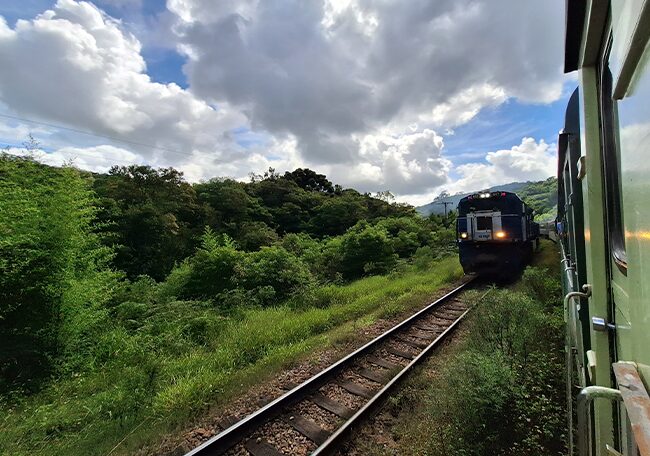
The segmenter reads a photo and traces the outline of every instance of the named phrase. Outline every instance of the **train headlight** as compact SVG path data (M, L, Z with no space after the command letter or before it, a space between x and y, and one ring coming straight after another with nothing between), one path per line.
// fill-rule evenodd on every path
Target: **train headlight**
M467 239L468 235L466 232L464 232L460 234L460 238L463 239Z
M503 231L497 231L495 234L496 237L500 239L504 239L506 237L506 233Z

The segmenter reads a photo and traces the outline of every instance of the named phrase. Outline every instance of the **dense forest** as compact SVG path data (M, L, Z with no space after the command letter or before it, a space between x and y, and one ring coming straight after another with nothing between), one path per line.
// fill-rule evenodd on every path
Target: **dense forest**
M0 155L0 319L0 403L11 416L34 398L33 423L17 414L14 428L48 439L77 432L86 421L108 415L116 427L125 426L144 409L155 408L152 401L174 400L178 397L161 398L159 389L171 387L185 371L178 364L200 353L219 357L225 342L238 344L228 360L222 358L219 376L267 355L273 340L255 341L255 353L243 352L241 337L223 335L251 316L249 311L282 305L285 313L314 308L327 323L312 322L309 331L321 331L340 317L320 310L340 301L339 286L362 277L385 274L410 265L424 265L454 250L453 215L446 219L440 216L420 217L411 206L390 202L389 193L373 196L335 185L324 176L304 168L280 175L271 170L244 183L223 177L191 185L177 169L153 169L147 166L114 167L107 174L93 174L70 167L49 167L30 158ZM283 330L289 344L299 335L296 324ZM71 410L70 397L86 400Z

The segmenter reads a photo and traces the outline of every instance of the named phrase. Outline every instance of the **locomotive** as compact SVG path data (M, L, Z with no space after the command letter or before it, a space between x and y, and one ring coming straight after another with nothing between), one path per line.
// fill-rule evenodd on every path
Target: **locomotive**
M534 211L514 193L501 191L477 193L463 198L458 203L457 234L460 261L465 273L475 273L506 278L514 275L523 268L530 258L538 242L539 234L539 225L533 221Z
M648 198L650 194L650 102L650 0L589 1L568 0L566 6L565 72L577 71L579 83L567 106L564 128L558 138L558 197L557 234L562 254L562 275L566 332L567 398L570 455L591 456L620 455L631 456L650 456L650 279L650 210Z

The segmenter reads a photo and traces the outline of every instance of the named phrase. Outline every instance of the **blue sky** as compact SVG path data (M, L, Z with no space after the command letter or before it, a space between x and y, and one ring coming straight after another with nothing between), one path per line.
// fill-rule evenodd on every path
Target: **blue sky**
M11 0L0 3L0 14L8 24L4 34L0 31L0 56L13 64L0 77L0 114L27 120L0 118L0 143L11 148L31 132L40 142L48 164L73 159L80 165L100 172L109 163L139 162L182 169L190 181L221 175L241 178L270 166L283 170L305 165L327 174L332 180L367 191L391 190L406 202L422 203L443 189L458 191L515 180L541 179L553 172L554 145L573 82L561 73L562 1L552 0L542 5L511 0L439 2L435 11L425 2L371 2L364 0L328 0L309 2L290 0L203 2L196 0L104 0L93 3L70 0ZM35 17L49 9L53 11L35 22ZM18 18L26 21L20 29L16 28Z

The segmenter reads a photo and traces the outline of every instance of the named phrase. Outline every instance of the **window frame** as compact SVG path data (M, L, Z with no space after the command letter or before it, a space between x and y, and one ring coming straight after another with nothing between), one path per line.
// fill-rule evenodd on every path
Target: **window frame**
M627 276L628 264L627 259L625 237L624 217L622 201L620 162L620 151L617 141L618 118L616 102L613 98L613 78L609 65L609 59L612 47L612 35L610 31L607 37L597 64L598 76L599 112L601 146L602 176L604 184L604 198L606 222L607 226L609 255L621 273Z

